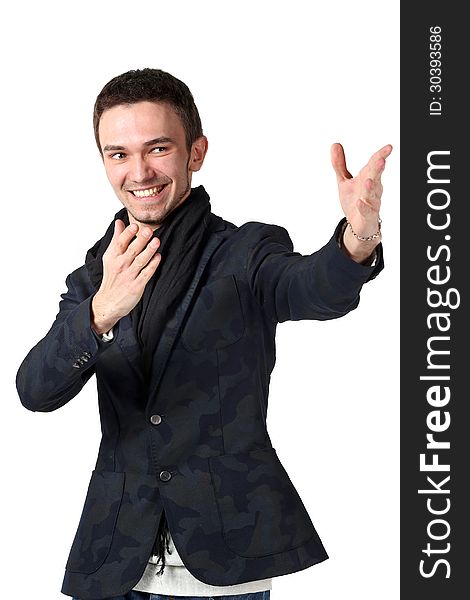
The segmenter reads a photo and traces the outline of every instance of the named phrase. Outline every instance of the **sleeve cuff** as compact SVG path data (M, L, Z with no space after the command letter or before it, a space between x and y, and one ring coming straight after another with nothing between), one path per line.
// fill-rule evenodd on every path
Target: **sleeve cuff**
M345 217L343 217L336 227L332 239L336 240L336 246L340 254L346 258L348 262L353 263L356 270L362 269L365 273L369 271L369 276L365 281L369 281L373 279L382 271L384 267L382 243L380 242L376 247L370 257L365 261L361 263L356 262L346 254L342 246L342 242L343 234L347 226L347 221Z
M101 338L103 342L109 342L114 339L113 327L109 331L103 334L102 334Z

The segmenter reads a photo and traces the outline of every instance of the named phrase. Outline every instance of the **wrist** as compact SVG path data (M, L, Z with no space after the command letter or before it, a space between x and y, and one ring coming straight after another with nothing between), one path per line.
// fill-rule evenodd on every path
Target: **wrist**
M100 336L109 332L118 321L120 317L114 314L105 303L102 302L99 296L99 291L92 300L91 307L91 327Z
M346 221L343 228L342 236L340 236L340 247L342 248L346 255L356 262L360 263L364 263L368 262L374 253L376 248L380 242L381 236L377 236L376 238L366 241L355 236L351 228Z

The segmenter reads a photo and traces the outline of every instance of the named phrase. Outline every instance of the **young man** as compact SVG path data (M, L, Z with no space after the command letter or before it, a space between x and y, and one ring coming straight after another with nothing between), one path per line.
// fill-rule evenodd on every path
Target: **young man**
M115 598L212 597L268 599L273 577L301 570L326 559L327 554L298 495L272 447L266 427L268 388L275 357L275 331L278 322L303 319L333 319L344 315L358 306L360 288L383 268L379 212L382 190L380 178L392 146L379 149L355 178L347 171L342 146L334 144L331 158L337 176L340 200L345 216L326 245L310 256L294 252L288 233L284 228L251 221L239 227L211 213L210 199L203 187L191 188L192 173L201 169L208 146L193 98L186 85L163 70L145 69L124 73L110 81L97 96L94 113L95 136L110 183L123 206L101 239L88 251L84 265L70 274L53 327L25 358L18 372L17 387L23 406L34 411L52 411L66 404L96 374L103 436L80 522L68 557L62 592L83 600Z

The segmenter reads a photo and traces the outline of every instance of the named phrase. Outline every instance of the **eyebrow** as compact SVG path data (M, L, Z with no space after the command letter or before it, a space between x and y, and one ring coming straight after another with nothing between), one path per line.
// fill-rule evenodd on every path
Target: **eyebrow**
M157 144L166 143L174 143L175 141L174 139L166 136L161 136L145 142L144 141L144 146L149 146ZM123 146L115 145L107 145L103 147L103 152L116 151L114 152L121 151L127 149Z

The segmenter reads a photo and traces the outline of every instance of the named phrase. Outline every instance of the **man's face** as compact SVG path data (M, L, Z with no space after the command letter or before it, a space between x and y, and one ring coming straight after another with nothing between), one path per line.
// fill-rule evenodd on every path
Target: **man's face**
M127 105L119 105L107 110L102 114L99 125L99 138L107 176L117 196L128 211L130 222L145 223L154 229L159 226L168 214L188 197L191 187L192 172L199 170L202 165L207 148L207 140L203 135L193 143L190 154L187 150L185 133L181 120L169 104L143 101L135 104Z

